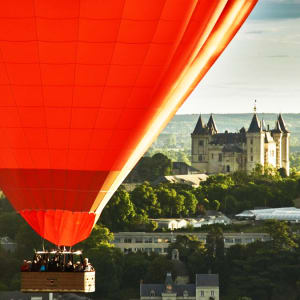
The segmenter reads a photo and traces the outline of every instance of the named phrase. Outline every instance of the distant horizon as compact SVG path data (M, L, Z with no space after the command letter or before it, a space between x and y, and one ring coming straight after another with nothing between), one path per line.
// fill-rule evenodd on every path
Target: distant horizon
M253 111L251 112L232 112L234 113L228 112L223 113L217 112L218 113L211 112L207 113L209 112L200 113L202 112L196 113L176 113L176 115L210 115L210 114L217 115L237 115L242 114L247 115L245 114L250 114L250 115L254 113ZM255 112L259 115L262 115L267 114L265 115L274 114L280 114L280 113L284 115L285 114L291 114L295 115L300 114L300 112L265 112Z

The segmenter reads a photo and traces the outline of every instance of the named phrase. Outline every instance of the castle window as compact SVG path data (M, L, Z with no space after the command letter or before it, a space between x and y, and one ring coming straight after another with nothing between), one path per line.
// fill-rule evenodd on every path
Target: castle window
M204 290L200 291L200 296L203 297L204 297L204 291L202 291Z
M251 146L253 143L253 139L251 139L250 142Z
M214 296L214 291L212 289L211 294L211 296Z
M204 145L204 141L202 140L199 141L199 146L203 146Z
M253 156L251 156L251 161L253 161Z
M230 166L228 164L226 167L226 171L229 172L230 172Z
M222 160L222 154L219 154L219 162L223 161Z
M199 155L198 158L199 161L202 161L203 159L202 155Z

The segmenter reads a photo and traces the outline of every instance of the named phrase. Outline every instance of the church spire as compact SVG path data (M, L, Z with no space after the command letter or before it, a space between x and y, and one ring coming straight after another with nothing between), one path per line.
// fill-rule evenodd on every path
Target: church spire
M290 133L289 132L284 121L281 112L278 117L278 121L280 125L282 132L286 133Z
M214 134L218 132L215 122L213 118L212 114L211 114L207 124L207 126L210 132Z

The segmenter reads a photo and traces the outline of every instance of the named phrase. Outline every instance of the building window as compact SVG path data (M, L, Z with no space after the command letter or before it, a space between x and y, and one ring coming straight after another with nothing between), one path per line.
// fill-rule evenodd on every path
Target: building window
M200 291L200 296L203 297L204 297L204 291L202 291L204 290Z
M250 139L250 144L253 145L253 139Z
M150 297L155 297L155 292L156 291L152 290L150 292Z
M219 162L223 161L222 160L222 154L219 154Z
M131 243L132 241L132 239L130 238L124 238L124 243Z
M199 161L202 161L203 158L202 155L199 155L198 158Z
M204 141L202 140L199 141L199 146L203 146L204 145Z
M212 289L211 294L211 296L214 296L214 291Z
M226 167L226 171L229 172L230 172L230 166L228 164Z
M212 160L214 158L214 154L212 152L211 156Z
M136 241L134 242L139 243L143 243L143 239L140 237L136 238Z
M253 156L251 156L251 161L253 161Z
M250 151L252 154L253 152L253 148L251 146Z

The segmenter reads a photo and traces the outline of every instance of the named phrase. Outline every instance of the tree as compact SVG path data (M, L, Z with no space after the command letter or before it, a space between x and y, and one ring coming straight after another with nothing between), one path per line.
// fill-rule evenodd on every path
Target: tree
M161 207L162 209L162 215L165 217L174 217L174 216L178 217L184 209L184 196L177 194L175 189L169 188L167 186L163 185L159 185L159 187L155 190Z
M154 218L159 217L161 214L161 209L155 192L149 182L144 182L143 184L136 187L131 193L131 198L137 209L137 213L140 213L140 210L144 210L148 215L149 217Z
M267 221L265 226L266 232L270 234L272 247L276 250L290 250L298 247L298 244L295 242L296 238L294 234L292 232L287 223L288 222L272 220L271 221Z
M90 249L95 249L100 248L104 246L108 247L112 247L111 241L112 241L114 237L112 232L110 232L108 228L107 228L102 225L97 225L97 223L94 227L92 232L90 236L84 241L79 245L86 251Z
M181 261L186 262L187 262L189 257L193 254L198 253L204 254L206 251L205 247L203 242L199 241L199 240L196 236L192 235L177 235L176 240L176 241L170 244L168 248L168 257L171 258L171 254L173 249L177 249L179 251L180 259Z
M133 203L130 198L130 195L123 186L120 186L104 209L101 216L101 222L107 226L114 231L123 230L129 227L136 215L135 207Z
M172 261L168 260L165 256L152 254L154 256L149 258L152 260L145 275L145 282L148 283L163 283L165 279L166 275L166 273L170 272L174 274L175 272Z
M197 200L195 196L192 192L188 191L183 191L179 193L181 194L180 195L184 196L184 215L187 216L192 216L195 214L198 201Z

